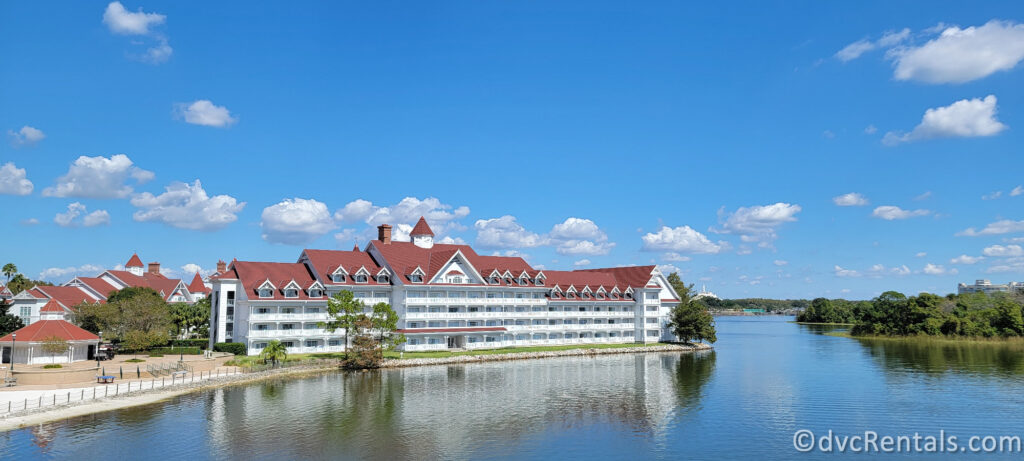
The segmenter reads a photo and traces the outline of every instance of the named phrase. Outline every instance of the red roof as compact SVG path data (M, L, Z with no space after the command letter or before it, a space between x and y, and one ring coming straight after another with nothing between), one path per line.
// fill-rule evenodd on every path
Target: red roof
M586 273L601 272L611 274L619 284L620 289L624 290L627 287L645 287L651 279L651 275L655 267L652 265L634 266L607 268L583 269L572 272L588 272Z
M435 235L432 231L425 219L422 215L410 233L410 236L424 235L428 235L432 237Z
M138 255L133 253L132 257L131 257L125 265L126 268L135 267L143 267L143 263L141 260Z
M55 336L65 340L72 341L99 340L98 336L91 333L64 320L40 320L29 325L14 332L18 335L18 341L33 342L41 342L52 336ZM0 342L8 342L13 341L12 333L0 338Z
M249 300L272 299L278 300L287 299L310 299L305 290L299 290L298 298L284 298L283 289L293 280L301 287L309 287L315 280L305 264L299 263L283 263L263 262L235 261L227 272L240 280ZM269 280L274 286L273 298L260 298L258 294L258 288Z
M367 252L360 251L320 250L306 249L303 253L310 262L319 278L329 284L334 283L331 276L340 266L348 275L344 284L355 284L352 278L360 268L365 267L370 275L367 283L362 283L358 285L373 285L377 284L374 276L380 271L381 267Z
M206 287L199 273L197 271L187 289L192 293L207 293L211 291L210 289Z
M133 287L146 287L151 288L157 292L162 293L165 299L170 299L181 280L177 279L169 279L161 274L146 272L139 276L127 271L113 270L109 270L105 272L111 275L127 285Z
M78 287L56 286L37 286L32 290L48 298L55 300L65 307L70 308L84 302L95 303L99 301L89 296L85 291Z
M40 312L57 312L61 313L65 312L63 308L58 304L56 300L50 299L40 310Z
M517 274L523 271L534 271L526 261L519 257L487 256L478 255L469 245L441 244L435 244L430 248L422 248L410 242L398 242L394 241L386 245L379 241L375 240L369 243L379 250L388 264L401 276L408 277L418 266L426 272L424 280L431 280L457 252L461 253L472 266L485 278L494 267L503 272L507 269Z
M77 279L100 294L101 296L108 297L115 292L119 290L104 279L97 277L77 277Z
M495 332L508 331L503 327L467 327L463 328L437 328L415 329L400 329L395 331L400 333L409 334L438 333L463 332Z

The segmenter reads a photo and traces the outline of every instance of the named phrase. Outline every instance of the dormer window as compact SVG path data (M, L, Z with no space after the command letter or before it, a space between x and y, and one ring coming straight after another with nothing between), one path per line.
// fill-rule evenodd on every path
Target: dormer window
M273 290L266 288L259 290L259 297L262 298L269 298L273 297Z
M344 273L337 273L332 275L332 281L335 283L344 283L346 279L346 277Z
M376 277L377 283L390 283L390 279L388 275L386 274L381 274Z
M521 277L519 280L519 285L524 286L528 284L529 282L529 278L525 277Z
M551 293L551 298L554 299L559 299L561 296L559 292L555 291Z
M357 283L366 283L368 282L368 278L366 274L357 274L353 280Z
M298 296L298 290L289 288L291 289L288 289L284 290L284 296L287 298L297 298Z
M319 288L314 288L309 290L309 297L314 298L318 298L322 296L322 292Z
M491 284L496 285L500 283L498 277L491 277L489 278L488 279L488 283Z
M590 299L590 297L591 297L589 292L583 292L582 294L582 298L585 299Z
M631 292L628 292L624 295L626 299L632 299L633 297Z
M506 285L512 285L513 283L513 279L510 277L506 277L505 280Z
M459 276L451 276L453 277L449 277L449 283L456 284L462 284L463 282L463 277Z
M539 277L535 279L535 285L538 286L542 286L544 283L544 279L540 277Z
M423 281L423 276L420 274L414 274L409 277L411 282L416 283L422 283Z
M576 297L575 293L574 292L571 292L567 293L566 297L570 299L575 299Z

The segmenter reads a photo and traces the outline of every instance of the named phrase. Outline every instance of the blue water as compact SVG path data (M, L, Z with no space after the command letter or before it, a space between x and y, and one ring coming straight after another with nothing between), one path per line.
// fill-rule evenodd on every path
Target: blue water
M885 341L867 341L824 335L821 328L794 325L788 317L718 317L718 341L715 351L696 354L637 354L427 367L359 373L334 373L303 379L284 380L206 391L156 404L78 418L0 434L0 458L9 459L364 459L817 459L857 455L829 453L799 453L792 446L796 430L853 435L870 430L882 435L938 435L941 429L958 436L1024 434L1024 355L1018 345L943 345ZM1009 460L1022 455L1005 453L984 456ZM897 457L930 457L902 454Z

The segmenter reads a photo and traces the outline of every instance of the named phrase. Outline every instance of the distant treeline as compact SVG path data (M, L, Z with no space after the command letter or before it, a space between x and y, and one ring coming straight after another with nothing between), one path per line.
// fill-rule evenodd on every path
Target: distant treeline
M808 308L797 317L797 321L821 323L854 323L851 335L914 336L920 335L962 337L1011 337L1024 336L1024 296L1001 293L993 294L975 293L958 295L952 294L943 297L927 293L909 297L899 292L889 291L870 301L831 300L820 298L813 300Z
M736 299L720 299L705 297L698 300L704 304L710 309L715 310L763 309L767 311L782 311L797 308L804 308L810 305L810 301L804 299L792 300L783 300L758 298Z

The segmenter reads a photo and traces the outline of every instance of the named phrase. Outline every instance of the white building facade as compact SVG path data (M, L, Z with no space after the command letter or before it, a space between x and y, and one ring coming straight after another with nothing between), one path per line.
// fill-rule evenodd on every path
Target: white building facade
M973 293L980 292L988 294L1001 293L1024 292L1024 282L1011 282L1004 284L992 284L990 280L984 279L977 279L973 285L969 285L962 283L958 283L958 294Z
M496 348L543 345L655 342L674 339L668 327L668 313L678 302L678 297L664 275L653 265L569 271L534 270L523 258L479 255L468 245L433 244L433 233L422 218L410 234L412 242L391 241L391 226L380 225L378 239L352 251L304 250L296 263L234 261L225 271L211 278L211 342L238 342L246 344L249 354L258 354L270 340L281 340L292 353L342 351L346 342L342 331L329 332L318 325L328 320L327 299L339 291L349 290L368 307L380 302L389 303L399 316L399 330L408 340L401 348L407 351Z

